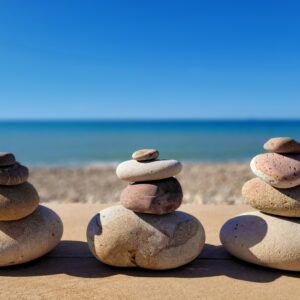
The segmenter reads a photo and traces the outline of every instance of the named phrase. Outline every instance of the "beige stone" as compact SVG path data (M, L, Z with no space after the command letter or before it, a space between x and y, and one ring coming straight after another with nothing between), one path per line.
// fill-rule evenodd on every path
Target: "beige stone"
M167 178L175 176L181 172L182 168L182 164L176 160L160 160L140 162L135 160L128 160L118 165L116 172L117 176L121 179L130 182L138 182L143 181L158 180Z
M63 226L61 221L57 214L50 209L42 206L39 206L32 214L20 220L7 222L3 221L0 222L0 266L9 266L24 263L35 259L45 254L54 248L59 242L62 236L63 230Z
M139 161L143 161L154 160L158 158L159 154L158 150L154 149L143 149L136 151L132 154L132 158L135 160Z
M281 153L300 153L300 143L299 143L293 139L288 137L279 137L275 138L272 138L265 143L264 145L264 149L270 152Z
M25 181L25 183L15 186L0 186L0 221L8 221L17 220L25 217L32 213L38 206L39 202L39 196L35 188L29 183Z
M283 216L288 217L300 217L300 186L289 189L279 189L275 188L258 178L255 178L245 183L242 189L242 194L245 199L249 205L258 210L275 215Z
M228 252L237 257L248 262L268 267L285 270L296 271L300 271L300 219L295 219L273 216L256 211L236 216L228 220L221 229L220 234L221 241Z
M279 188L291 188L300 185L300 154L296 155L285 155L274 153L266 153L264 154L259 154L253 158L250 164L251 169L255 175L264 181L273 186Z
M165 215L159 216L147 214L141 214L135 213L121 206L115 206L103 210L91 219L87 231L87 238L90 249L96 258L109 265L123 267L139 267L158 270L175 268L187 264L196 258L200 253L204 245L205 239L205 233L202 225L196 218L188 214L178 211Z

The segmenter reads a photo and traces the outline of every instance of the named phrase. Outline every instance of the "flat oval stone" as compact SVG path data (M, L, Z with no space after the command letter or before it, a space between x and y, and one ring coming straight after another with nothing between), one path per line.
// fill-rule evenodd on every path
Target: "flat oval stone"
M143 161L154 160L158 158L159 154L159 152L157 150L153 149L141 149L143 150L139 150L133 153L132 156L133 159L139 161Z
M300 143L299 143L293 139L288 137L279 137L275 138L272 138L265 143L264 145L264 149L270 152L281 153L300 153Z
M167 178L172 177L180 173L182 169L182 164L176 160L160 160L140 162L135 160L128 160L118 165L116 172L117 176L121 179L130 182L138 182L143 181L158 180Z
M121 194L120 200L122 205L128 209L132 210L136 212L145 213L155 214L159 215L169 213L175 211L181 204L183 196L182 189L180 184L176 178L172 177L170 178L161 180L144 182L140 182L131 184L126 187Z
M16 186L0 186L0 221L8 221L17 220L25 217L32 213L38 206L39 202L39 196L36 190L30 183L27 182Z
M242 192L243 197L247 200L247 203L257 210L275 215L283 216L288 217L300 217L300 186L289 189L279 189L275 188L258 178L253 179L248 181L243 185Z
M8 166L12 165L16 163L15 157L12 153L0 152L0 167L3 166Z
M159 216L148 214L138 214L119 205L105 209L92 218L87 229L87 240L91 251L96 258L106 264L119 267L142 267L142 268L159 270L175 268L187 264L196 258L200 253L204 245L205 239L205 233L202 225L196 218L188 214L178 211L168 214Z
M228 252L237 257L248 262L272 268L294 271L300 271L300 219L293 219L273 216L256 211L236 216L226 222L221 229L220 234L221 241Z
M263 154L259 154L253 158L250 164L251 169L255 175L264 181L273 186L279 188L291 188L300 185L300 155L285 155L274 153L267 153Z
M18 163L13 164L15 165L0 168L0 185L17 185L23 183L27 181L29 175L29 171L28 168Z
M0 266L9 266L24 263L35 259L46 254L56 246L61 239L63 231L63 225L58 215L50 209L43 206L38 206L38 208L30 215L20 220L7 222L3 221L0 222Z

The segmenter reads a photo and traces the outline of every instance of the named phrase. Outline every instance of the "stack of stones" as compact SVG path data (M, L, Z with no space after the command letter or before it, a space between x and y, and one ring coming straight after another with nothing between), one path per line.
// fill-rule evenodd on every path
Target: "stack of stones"
M220 235L221 240L225 247L230 253L239 258L252 263L273 268L295 271L300 271L300 143L290 138L272 138L264 145L264 149L272 153L257 154L252 160L250 165L253 172L257 177L245 183L242 190L243 196L251 206L259 211L242 214L231 219L224 224L221 230Z
M116 172L119 178L130 183L123 191L120 198L122 204L102 210L91 221L87 230L87 238L90 249L96 258L109 265L121 267L139 267L158 270L175 268L189 263L199 255L204 245L205 239L205 233L202 225L195 217L183 212L175 211L181 204L183 195L180 183L175 177L182 169L181 163L175 160L158 160L159 152L150 148L133 152L132 160L126 161L119 165Z
M24 263L44 255L57 245L61 238L63 229L61 220L53 211L45 207L39 205L39 197L37 192L33 186L27 182L29 174L28 168L15 161L15 156L11 153L0 153L0 266L6 266Z

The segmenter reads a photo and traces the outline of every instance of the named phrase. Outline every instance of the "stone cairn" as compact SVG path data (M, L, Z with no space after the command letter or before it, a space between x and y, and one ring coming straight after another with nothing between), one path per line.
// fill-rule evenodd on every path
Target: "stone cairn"
M63 228L60 218L51 210L45 207L39 205L39 195L33 186L27 182L29 174L28 168L15 161L15 156L11 153L0 153L0 266L7 266L19 264L27 262L37 258L45 254L54 248L59 242L62 236Z
M245 183L242 189L243 196L250 205L258 211L243 214L235 217L226 222L223 226L220 233L220 239L227 250L233 255L241 259L255 264L278 269L294 271L300 271L300 143L290 138L272 138L264 145L264 149L272 153L257 154L252 160L250 165L253 172L257 177Z
M180 183L175 177L182 169L181 163L175 160L158 160L159 152L150 148L133 152L132 160L126 161L118 165L116 173L119 178L130 183L123 191L120 198L121 205L111 207L103 210L93 217L88 226L87 233L87 238L90 249L96 258L106 264L119 267L139 267L158 270L175 268L189 263L199 255L204 245L205 239L205 233L202 225L194 216L176 210L181 204L183 195Z

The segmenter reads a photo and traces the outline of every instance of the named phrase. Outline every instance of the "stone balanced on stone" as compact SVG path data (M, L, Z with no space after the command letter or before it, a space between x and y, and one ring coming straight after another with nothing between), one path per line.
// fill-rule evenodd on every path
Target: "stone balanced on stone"
M119 178L130 183L121 194L120 200L122 205L111 207L101 211L93 217L88 226L87 233L87 238L90 249L96 258L106 264L119 267L139 267L159 270L175 268L189 263L199 255L205 243L205 234L204 229L200 222L193 216L183 212L175 211L181 204L183 195L180 183L174 176L180 173L182 167L181 163L175 160L158 160L158 150L150 149L138 150L133 155L133 160L125 161L118 166L116 173Z
M272 138L264 145L264 149L272 153L259 154L253 158L250 165L253 172L257 177L245 183L242 189L242 193L248 204L259 211L246 213L232 218L225 223L222 228L220 234L220 239L227 250L233 255L239 258L252 263L268 267L285 270L296 271L300 271L300 144L290 138Z
M29 174L28 168L15 161L15 156L11 153L0 153L0 266L7 266L19 264L27 262L37 258L45 254L54 248L59 242L62 236L63 228L60 218L51 210L45 207L39 205L39 197L37 192L33 186L27 182Z

